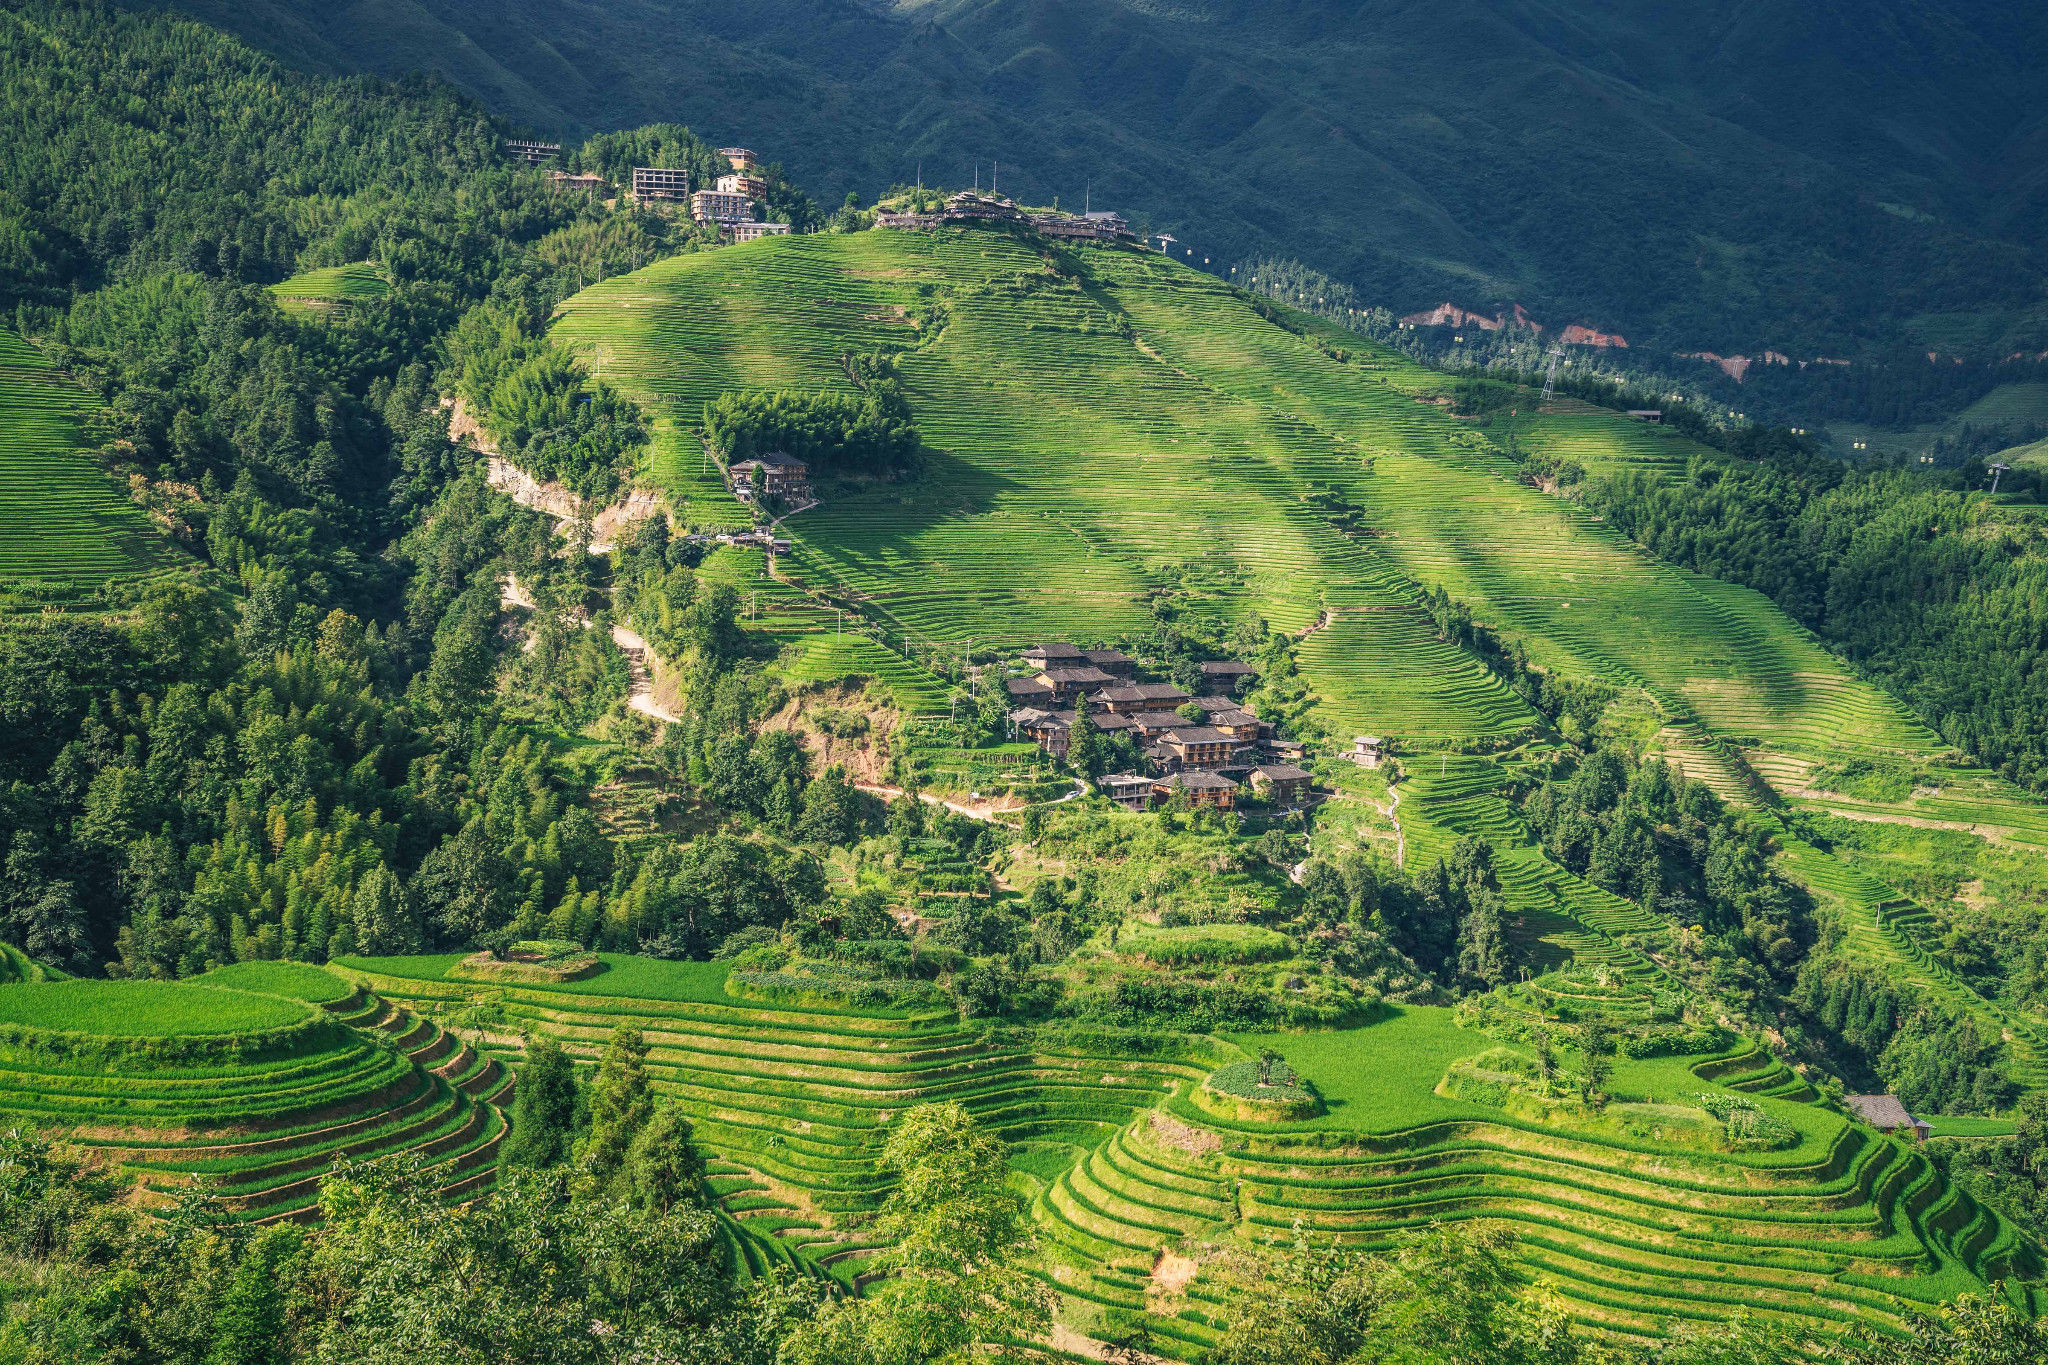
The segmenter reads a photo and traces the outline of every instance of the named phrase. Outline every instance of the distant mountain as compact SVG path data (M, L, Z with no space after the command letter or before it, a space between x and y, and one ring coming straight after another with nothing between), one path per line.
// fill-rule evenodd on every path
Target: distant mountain
M1367 0L903 0L894 6L831 0L179 0L182 7L297 64L323 70L434 70L533 127L570 134L671 118L758 148L827 199L915 178L952 185L1000 172L1002 190L1027 200L1116 206L1218 264L1257 252L1300 258L1402 312L1450 300L1489 312L1519 302L1544 318L1623 332L1639 347L1832 353L1906 336L1951 350L2048 345L2048 8L1993 0L1712 0L1693 6L1622 5L1611 0Z

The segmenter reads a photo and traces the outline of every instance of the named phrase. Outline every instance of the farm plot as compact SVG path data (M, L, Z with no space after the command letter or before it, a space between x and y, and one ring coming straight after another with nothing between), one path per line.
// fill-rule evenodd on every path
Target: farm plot
M859 1227L889 1188L878 1159L884 1127L909 1104L958 1099L1007 1139L1070 1144L1097 1143L1137 1110L1155 1104L1174 1079L1202 1074L1207 1068L1172 1055L1139 1057L1025 1039L996 1041L947 1012L914 1014L754 1004L723 993L725 964L664 963L606 954L604 974L559 986L492 989L508 1020L493 1036L539 1028L557 1037L574 1057L592 1063L615 1025L629 1022L644 1031L655 1084L689 1113L699 1141L719 1161L714 1186L726 1211L753 1231L845 1275L873 1248ZM384 996L431 1015L462 1008L475 988L446 978L449 959L348 959L338 968Z
M451 1198L489 1186L505 1119L487 1099L506 1089L502 1068L433 1026L375 1000L339 977L303 964L249 962L185 983L70 980L0 986L0 1113L59 1131L133 1174L150 1202L166 1201L185 1189L207 1188L231 1217L260 1222L315 1218L319 1179L336 1159L408 1152L423 1155Z
M146 515L93 460L80 441L79 416L97 405L97 400L71 383L16 334L0 328L0 610L76 600L110 580L151 576L174 568L179 558L154 532Z
M306 270L268 288L288 313L311 315L348 307L390 294L390 283L380 267L370 262L360 262L347 265Z
M1370 1247L1386 1247L1397 1231L1473 1217L1507 1222L1519 1234L1515 1255L1526 1273L1558 1295L1581 1324L1618 1337L1661 1337L1675 1321L1729 1319L1756 1312L1824 1329L1858 1325L1897 1331L1918 1306L2036 1267L2012 1228L1943 1180L1917 1152L1808 1104L1768 1098L1775 1065L1747 1052L1689 1067L1677 1059L1625 1064L1615 1083L1616 1107L1592 1132L1516 1119L1491 1106L1432 1093L1449 1065L1493 1043L1451 1023L1446 1011L1410 1007L1371 1027L1337 1033L1238 1038L1245 1047L1273 1045L1326 1096L1327 1113L1311 1121L1267 1124L1219 1119L1184 1086L1065 1169L1037 1177L1044 1277L1065 1296L1070 1318L1110 1336L1143 1321L1158 1351L1193 1359L1218 1336L1227 1290L1207 1270L1234 1242L1287 1242L1300 1227ZM1722 1151L1656 1136L1680 1109L1653 1100L1706 1089L1749 1098L1797 1135L1786 1148L1765 1152ZM1172 1258L1183 1270L1170 1284L1156 1272Z

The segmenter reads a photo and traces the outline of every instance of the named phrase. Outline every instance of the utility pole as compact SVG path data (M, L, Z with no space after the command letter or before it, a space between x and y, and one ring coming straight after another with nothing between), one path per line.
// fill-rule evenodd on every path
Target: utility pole
M1989 490L1990 494L1995 495L1997 491L2000 478L2003 472L2009 471L2011 466L2003 462L1997 462L1988 467L1993 477Z
M1549 353L1549 365L1545 383L1540 401L1547 403L1551 401L1554 395L1554 387L1559 364L1564 354L1560 343L1552 347Z

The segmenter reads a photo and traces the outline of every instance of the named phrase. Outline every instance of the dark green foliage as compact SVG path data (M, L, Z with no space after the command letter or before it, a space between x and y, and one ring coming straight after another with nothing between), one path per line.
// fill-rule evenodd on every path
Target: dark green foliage
M2005 1108L2018 1092L2009 1072L2010 1054L2004 1040L1988 1032L1970 1013L1938 997L1918 991L1876 966L1832 951L1816 954L1802 966L1788 999L1827 1035L1839 1040L1886 1089L1897 1094L1909 1109L1932 1113L1986 1113Z
M579 1091L572 1063L559 1044L543 1032L531 1035L517 1070L517 1084L511 1116L511 1130L502 1147L502 1161L509 1166L546 1167L568 1160L578 1119Z
M1039 6L1008 0L944 22L943 36L897 9L845 12L820 25L810 7L774 0L741 10L606 3L566 11L526 1L491 11L408 4L400 21L364 27L311 0L183 1L312 66L443 70L537 129L588 130L680 117L708 129L742 122L757 147L778 149L827 203L921 176L927 186L989 183L988 156L1001 158L1000 187L1025 203L1109 207L1181 237L1184 263L1290 251L1399 312L1451 300L1490 312L1518 301L1553 329L1576 321L1620 328L1636 349L1838 354L1919 315L1986 308L1985 351L2041 348L2023 320L2040 299L2042 204L2022 165L2045 39L2032 11L2005 6L1933 7L1896 0L1850 9L1800 0L1761 20L1733 3L1686 11L1573 3L1540 21L1496 0L1455 9L1339 10L1262 5L1143 10L1092 0L1047 23ZM1599 134L1589 132L1587 98L1572 94L1588 72L1601 72ZM1400 72L1393 82L1359 81L1363 71ZM649 44L650 23L677 37Z
M913 467L919 446L908 408L898 389L891 387L859 394L748 391L723 394L706 408L703 421L707 439L729 464L769 453L783 453L805 461L813 473L888 474Z
M615 1191L627 1184L627 1156L654 1113L654 1099L646 1067L648 1045L639 1029L622 1023L612 1031L587 1091L588 1130L575 1149L579 1172L594 1182L599 1190Z
M1623 748L1601 748L1539 784L1523 801L1523 811L1551 857L1592 882L1686 925L1696 925L1780 974L1795 968L1814 938L1806 895L1771 871L1766 834L1731 817L1714 793L1655 759L1638 762Z

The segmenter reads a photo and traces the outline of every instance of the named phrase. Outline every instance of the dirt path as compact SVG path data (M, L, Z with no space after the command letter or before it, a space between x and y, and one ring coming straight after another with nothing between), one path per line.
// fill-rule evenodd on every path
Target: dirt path
M611 640L626 656L632 680L628 704L631 709L663 722L677 722L681 717L665 709L654 699L651 675L646 661L652 655L647 642L635 632L624 626L614 623L611 628Z
M927 793L920 793L920 799L925 803L939 806L968 818L990 823L1004 823L998 816L1018 814L1022 807L999 807L990 802L973 805L945 800ZM879 784L855 783L857 789L892 800L905 794L901 789ZM1077 785L1075 790L1047 804L1059 804L1076 799L1085 792L1086 787Z
M1381 807L1374 803L1376 808L1392 822L1397 844L1395 861L1397 869L1405 865L1405 836L1396 812L1401 798L1397 783L1390 783L1388 789L1392 798L1388 805Z

